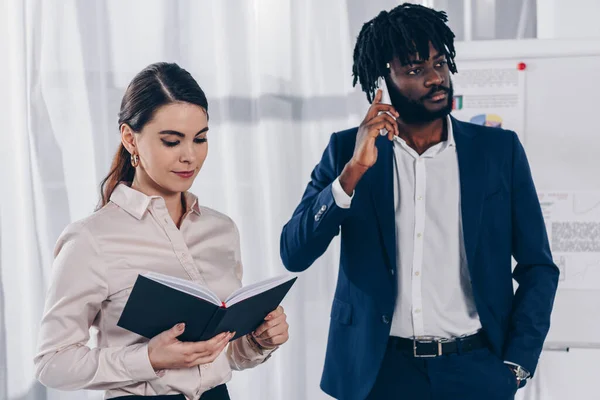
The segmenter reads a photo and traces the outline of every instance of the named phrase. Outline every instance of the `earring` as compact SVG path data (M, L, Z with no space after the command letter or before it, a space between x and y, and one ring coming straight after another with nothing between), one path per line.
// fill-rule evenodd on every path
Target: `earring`
M139 164L139 156L136 154L132 154L131 157L131 164L135 169Z
M389 69L390 69L390 64L388 63L386 63L386 68Z

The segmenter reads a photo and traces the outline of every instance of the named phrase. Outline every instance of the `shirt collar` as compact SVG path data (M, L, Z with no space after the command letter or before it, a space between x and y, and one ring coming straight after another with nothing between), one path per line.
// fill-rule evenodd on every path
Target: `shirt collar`
M131 188L127 184L121 183L115 188L109 200L114 203L137 219L141 219L152 202L164 202L163 198L159 196L148 196L143 193ZM193 194L189 192L184 192L187 208L186 212L191 211L201 216L201 211L199 206L197 197Z
M447 129L447 142L448 146L456 147L454 136L452 120L449 114L446 118L447 124L446 123Z
M189 208L185 211L187 212L191 211L197 214L197 215L201 215L201 210L199 205L197 196L190 192L185 192L184 194L186 201L186 206Z

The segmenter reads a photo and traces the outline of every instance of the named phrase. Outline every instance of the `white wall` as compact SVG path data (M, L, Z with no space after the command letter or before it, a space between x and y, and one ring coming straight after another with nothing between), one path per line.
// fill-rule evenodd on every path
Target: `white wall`
M600 0L537 0L537 37L545 39L554 38L596 38L600 37L600 24L598 20L600 13Z

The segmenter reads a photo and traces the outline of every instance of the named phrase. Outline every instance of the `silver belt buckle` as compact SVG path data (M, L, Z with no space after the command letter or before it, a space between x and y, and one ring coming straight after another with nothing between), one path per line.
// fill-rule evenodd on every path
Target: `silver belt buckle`
M413 340L413 356L416 358L434 358L442 355L442 340L438 339L434 339L429 337L414 337ZM417 354L417 342L426 344L429 343L437 343L437 354L433 354L429 355L430 354L421 355Z

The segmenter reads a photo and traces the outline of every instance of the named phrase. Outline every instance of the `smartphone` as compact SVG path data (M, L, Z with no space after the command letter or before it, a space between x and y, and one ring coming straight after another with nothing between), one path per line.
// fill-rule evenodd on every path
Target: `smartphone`
M382 91L382 96L381 103L386 104L392 104L390 98L389 93L385 79L382 77L380 77L377 82L377 89L381 89ZM384 136L388 134L388 130L386 128L382 128L379 132L381 136ZM391 113L387 112L390 116L395 119L395 118Z
M377 89L381 89L382 91L382 96L381 103L386 104L390 104L391 106L391 101L386 81L383 77L380 77L377 82Z

